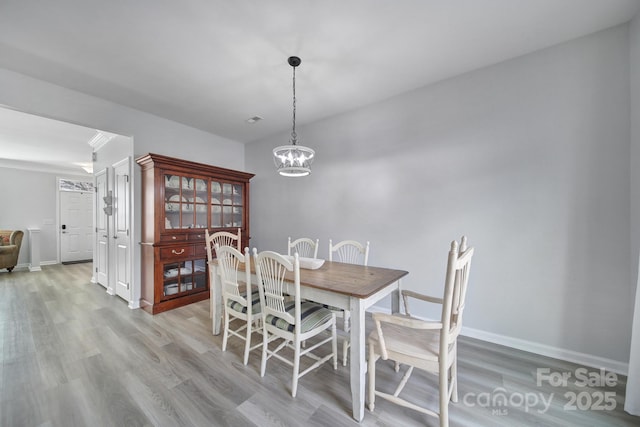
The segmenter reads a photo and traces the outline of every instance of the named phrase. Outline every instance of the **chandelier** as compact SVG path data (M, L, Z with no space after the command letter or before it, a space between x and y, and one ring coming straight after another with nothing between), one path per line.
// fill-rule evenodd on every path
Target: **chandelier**
M310 166L312 164L315 154L313 149L303 146L297 144L296 123L296 105L295 82L295 68L300 65L301 61L299 57L293 56L288 58L288 63L293 67L293 124L290 141L290 144L277 147L273 149L274 162L280 175L290 177L300 177L309 175L311 171Z

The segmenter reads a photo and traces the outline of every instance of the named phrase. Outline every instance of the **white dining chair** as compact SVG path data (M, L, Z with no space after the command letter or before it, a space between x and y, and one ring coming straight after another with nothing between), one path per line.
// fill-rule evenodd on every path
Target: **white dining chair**
M250 351L262 346L262 340L258 344L251 346L252 333L256 331L260 333L262 316L259 291L251 286L250 258L249 249L245 248L244 254L230 246L220 246L216 243L215 248L217 256L217 263L220 270L221 285L224 305L224 326L222 350L226 351L228 339L232 335L245 341L243 363L247 365ZM236 329L232 329L231 323L241 323Z
M357 264L367 266L368 262L370 243L368 240L364 245L356 240L344 240L333 245L332 239L329 239L329 261L335 261L352 264ZM342 341L343 353L343 366L347 366L348 354L348 350L350 346L349 331L350 333L350 316L349 312L336 307L327 306L328 308L335 312L337 318L343 318L343 323L342 328L345 334Z
M293 367L293 375L291 391L292 396L296 397L298 381L300 378L333 358L333 368L337 370L337 345L336 322L334 313L319 304L308 301L300 301L300 277L299 256L295 254L292 261L275 252L265 251L258 254L254 247L253 253L262 309L263 339L263 347L261 365L261 376L265 375L267 359L274 357ZM285 275L288 271L293 274L292 288L288 294L284 294L285 284ZM331 343L331 352L323 357L313 353L324 345ZM302 372L299 371L302 356L312 359L313 363ZM278 352L287 348L293 350L293 361ZM302 341L313 339L313 344L303 349ZM282 339L275 348L270 349L268 345ZM327 331L331 332L329 337L319 336Z
M317 257L319 245L319 239L314 240L309 238L300 238L292 241L290 236L288 239L287 253L289 256L293 256L293 254L298 253L299 257L311 258L316 259Z
M339 242L334 245L332 243L332 239L329 239L329 261L336 261L345 263L362 265L367 266L368 264L369 251L370 247L370 242L368 241L364 244L354 240L344 240Z
M471 260L474 253L474 248L467 248L467 238L463 236L460 245L455 241L452 242L448 258L443 298L432 297L406 290L402 292L406 315L372 313L376 329L369 335L368 344L369 349L368 366L369 384L368 388L369 402L369 410L374 411L376 395L401 406L438 418L441 427L449 426L448 413L449 401L458 402L457 383L457 339L461 329ZM401 393L415 368L439 375L439 406L438 410L420 406L419 401L424 399L399 397ZM380 358L394 361L398 364L409 365L395 391L388 393L376 389L376 361ZM426 321L411 316L408 304L409 297L441 305L441 321Z
M215 270L212 266L212 261L216 258L215 246L216 244L220 246L230 246L235 247L238 251L242 251L241 247L242 243L241 234L241 228L237 228L237 235L226 231L222 231L211 233L210 234L208 229L205 229L205 242L207 255L207 259L209 267L209 282L210 286L213 286L215 278L213 276ZM210 298L210 318L212 318L214 309L213 305L214 303L213 298Z
M205 238L208 260L210 261L215 258L215 245L224 246L230 246L235 247L238 251L242 251L241 245L242 245L241 233L241 228L237 228L237 235L227 231L222 231L211 233L210 234L208 229L205 230Z

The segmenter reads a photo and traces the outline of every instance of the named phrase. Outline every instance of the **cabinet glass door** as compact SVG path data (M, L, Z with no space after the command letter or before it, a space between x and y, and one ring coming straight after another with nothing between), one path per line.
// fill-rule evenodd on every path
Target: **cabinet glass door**
M197 259L193 261L192 287L193 290L200 291L207 288L207 259Z
M244 185L219 181L211 181L211 199L210 224L211 228L232 228L243 227L244 209Z
M185 267L183 262L181 263L169 263L163 265L163 299L167 299L175 297L180 291L181 276L188 273Z
M198 259L194 260L188 260L179 262L167 263L163 265L163 290L162 299L171 299L188 293L192 293L202 291L207 288L207 272L206 259Z
M243 208L243 185L234 184L232 187L232 221L234 227L243 227Z
M182 205L183 197L181 193L181 186L182 178L181 176L166 174L165 177L165 213L164 228L167 230L181 228L181 214L183 207Z
M199 178L194 178L194 184L195 196L194 200L195 218L195 222L194 224L195 228L207 228L207 208L208 208L207 204L208 196L207 181L203 179Z
M220 182L216 181L211 181L211 197L210 201L211 205L211 213L210 224L212 228L218 228L222 227L222 186Z
M207 228L208 208L208 195L207 180L193 177L165 174L165 219L164 224L165 230L174 229Z
M181 179L181 193L182 197L181 220L181 228L194 228L194 202L195 198L194 191L194 178L182 176Z
M223 227L234 227L232 212L232 207L233 201L232 197L233 195L232 184L228 183L222 183L223 195L222 219Z

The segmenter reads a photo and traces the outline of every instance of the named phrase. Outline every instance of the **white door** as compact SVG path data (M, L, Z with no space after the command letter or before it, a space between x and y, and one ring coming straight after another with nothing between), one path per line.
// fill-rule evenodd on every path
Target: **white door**
M130 196L130 160L127 158L113 165L114 171L114 194L113 192L114 206L113 214L114 222L114 232L115 268L114 272L116 281L115 285L116 295L128 301L130 300L130 212L131 203Z
M60 233L61 251L61 262L69 262L91 260L93 257L93 233L92 229L93 217L93 192L60 191L60 220L61 228Z
M94 259L94 265L96 273L96 281L106 288L108 287L109 273L108 275L109 259L108 255L109 253L109 236L108 217L103 208L105 207L104 198L108 193L108 175L107 168L95 174L96 202L95 206L96 224L96 256Z

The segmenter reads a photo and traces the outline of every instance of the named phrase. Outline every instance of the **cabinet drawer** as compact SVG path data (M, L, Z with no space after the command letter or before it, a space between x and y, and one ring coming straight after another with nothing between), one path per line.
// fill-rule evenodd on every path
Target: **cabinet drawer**
M206 237L204 232L200 233L194 234L189 234L188 239L188 240L193 241L201 241L204 245L205 240L205 236Z
M194 253L194 245L185 245L183 246L176 246L165 248L160 248L160 259L164 261L169 260L178 260L192 258Z
M172 241L176 242L181 241L185 241L187 240L187 236L184 232L179 234L161 234L160 237L160 241L164 242L168 242Z
M197 258L207 258L208 254L207 256L206 246L204 242L202 242L194 245L194 256Z

